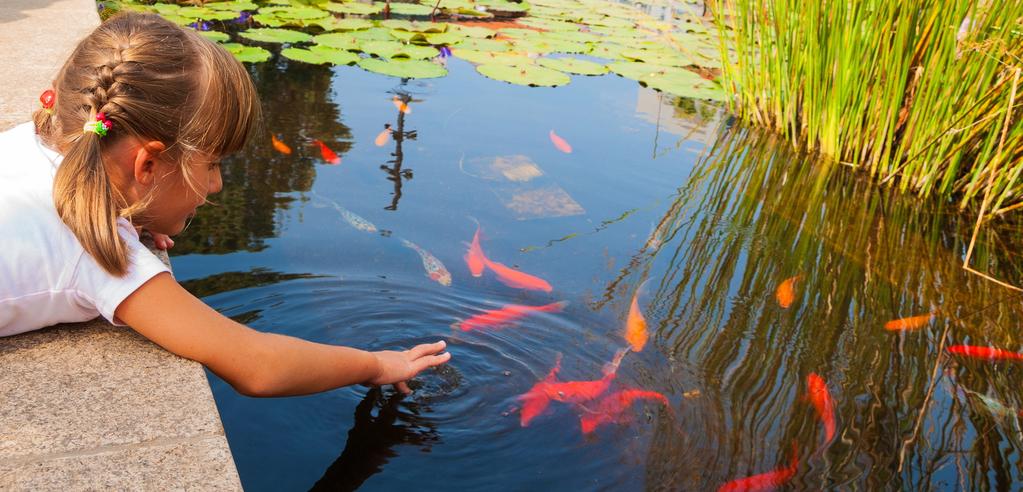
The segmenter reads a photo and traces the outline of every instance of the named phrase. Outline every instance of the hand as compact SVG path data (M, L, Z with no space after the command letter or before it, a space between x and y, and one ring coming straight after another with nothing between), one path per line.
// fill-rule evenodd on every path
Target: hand
M155 246L159 249L164 250L168 250L174 246L174 242L168 235L152 232L150 232L154 242Z
M446 352L441 353L447 345L443 340L432 344L422 344L405 351L385 351L371 352L378 359L379 371L376 377L366 383L375 386L387 384L393 384L397 390L405 394L412 393L406 382L424 369L446 363L452 355Z

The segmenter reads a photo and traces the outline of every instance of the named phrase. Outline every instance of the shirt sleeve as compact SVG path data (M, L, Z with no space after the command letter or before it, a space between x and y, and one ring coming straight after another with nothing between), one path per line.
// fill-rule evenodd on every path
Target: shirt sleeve
M83 255L76 272L76 288L86 302L93 304L103 318L116 326L125 326L115 318L115 311L121 302L154 276L171 270L141 243L137 232L126 220L122 219L118 221L118 231L125 243L129 253L128 269L124 276L116 277L105 271L88 252Z

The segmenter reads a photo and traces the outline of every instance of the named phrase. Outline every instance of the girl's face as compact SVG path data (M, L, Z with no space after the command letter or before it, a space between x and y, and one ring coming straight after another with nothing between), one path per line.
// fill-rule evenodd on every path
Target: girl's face
M180 233L186 226L191 217L195 215L197 208L205 204L208 196L220 192L223 186L219 160L201 159L189 163L192 183L194 187L187 182L179 163L175 162L158 162L152 200L144 213L141 222L147 230L172 236Z

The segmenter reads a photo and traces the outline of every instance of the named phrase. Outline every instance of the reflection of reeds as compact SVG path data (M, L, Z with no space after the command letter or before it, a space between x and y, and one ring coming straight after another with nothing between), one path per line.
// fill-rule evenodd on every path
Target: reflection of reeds
M800 148L819 151L886 181L898 178L899 188L927 195L958 196L963 207L990 192L990 211L998 214L1023 202L1023 186L1018 179L1023 167L1023 97L1014 97L1023 60L1023 2L960 0L937 2L888 0L803 2L796 0L763 0L755 2L728 2L730 16L717 15L719 28L735 28L721 38L722 55L738 61L723 67L724 87L735 96L731 106L745 121L776 130Z
M725 430L715 456L702 457L706 466L723 473L720 479L771 468L784 461L790 440L799 439L808 457L823 439L811 407L800 401L808 372L822 373L836 399L840 432L824 463L819 460L810 467L817 476L797 478L807 485L826 476L830 484L856 483L867 489L927 485L939 470L961 458L987 471L963 479L972 484L985 483L988 472L1020 476L1008 463L960 453L971 444L967 427L977 431L976 408L951 405L940 384L932 401L927 402L927 389L945 375L934 371L942 330L948 328L950 342L1016 347L1020 303L1007 290L962 271L960 264L970 226L937 201L910 200L876 187L839 167L829 171L782 148L774 141L738 127L718 141L668 209L655 234L609 287L604 298L625 298L622 288L650 278L646 315L656 333L651 343L700 376L705 397L716 401ZM941 311L929 328L903 334L885 331L881 326L888 320L935 310ZM977 246L982 265L1016 281L1023 273L997 261L988 251L998 248L990 231ZM801 273L794 306L781 310L773 296L779 282ZM918 416L922 419L920 436L908 452L905 470L898 472L900 446L912 435ZM1002 393L1013 385L969 382ZM678 447L670 443L657 443L666 450Z

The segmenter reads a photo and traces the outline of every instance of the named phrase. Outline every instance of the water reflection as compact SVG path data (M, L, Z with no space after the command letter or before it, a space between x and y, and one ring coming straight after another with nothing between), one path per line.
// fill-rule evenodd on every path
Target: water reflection
M395 145L395 150L390 155L395 158L387 161L387 165L381 165L380 169L387 174L387 179L393 183L394 188L390 205L384 207L385 210L396 211L398 207L398 203L402 196L402 190L403 180L411 180L413 176L413 170L409 168L403 169L404 156L402 145L405 140L415 140L417 136L416 130L405 130L405 112L401 108L408 108L413 99L409 93L396 89L395 99L397 107L397 121L396 128L389 133Z
M395 393L384 394L379 388L372 388L356 407L353 426L349 432L345 446L340 455L329 467L310 490L315 491L349 491L358 489L367 479L380 472L387 463L398 455L394 448L400 445L418 446L424 452L429 452L430 448L441 441L440 436L432 422L420 416L417 403L403 401L402 395ZM374 408L378 413L373 415Z

